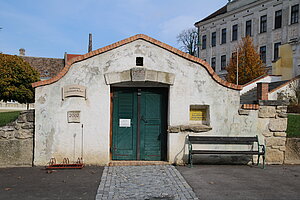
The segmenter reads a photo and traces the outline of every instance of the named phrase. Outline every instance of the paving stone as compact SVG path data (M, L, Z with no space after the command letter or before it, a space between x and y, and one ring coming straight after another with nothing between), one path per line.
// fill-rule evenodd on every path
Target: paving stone
M182 176L177 170L174 166L168 165L152 165L150 166L115 166L105 167L98 190L97 191L96 200L109 199L150 199L148 200L155 199L198 199L192 189L187 183Z

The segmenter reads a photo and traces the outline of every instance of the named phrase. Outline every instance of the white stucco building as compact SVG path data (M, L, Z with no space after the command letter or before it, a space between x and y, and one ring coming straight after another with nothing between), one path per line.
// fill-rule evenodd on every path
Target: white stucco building
M196 134L200 132L210 135L257 135L249 131L243 132L238 128L239 120L238 110L240 106L239 95L240 86L234 85L222 80L205 61L187 54L145 35L137 35L108 46L77 57L67 63L65 67L57 76L47 80L34 83L36 93L35 108L35 140L34 165L44 165L53 157L61 161L65 156L74 161L83 154L84 162L88 164L104 165L114 160L155 160L166 161L170 163L181 163L186 160L187 149L186 140L187 134Z
M230 58L235 51L236 46L241 39L247 35L252 36L254 43L261 55L261 59L266 63L266 67L276 75L283 75L283 78L290 79L300 74L299 41L300 41L299 4L299 0L233 0L228 2L225 6L195 24L199 32L199 41L200 45L198 50L200 58L205 60L210 63L215 70L217 74L224 78L226 74L226 66L229 62ZM285 57L282 62L274 64L280 57ZM287 45L284 49L280 50L281 45ZM290 51L285 53L279 51Z

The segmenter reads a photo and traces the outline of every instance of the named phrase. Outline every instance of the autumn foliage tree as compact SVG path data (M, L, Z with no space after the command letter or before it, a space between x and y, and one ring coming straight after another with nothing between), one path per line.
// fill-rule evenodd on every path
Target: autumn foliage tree
M252 38L249 36L245 36L242 40L238 45L233 55L230 59L230 61L226 69L228 73L226 77L226 81L237 84L237 68L238 68L238 85L242 85L256 78L265 74L266 74L266 69L265 65L261 59L259 54L255 49ZM238 67L237 67L237 63L238 63Z
M32 88L31 83L35 82L40 80L39 73L20 57L13 55L0 54L0 100L7 101L14 100L20 103L34 103L34 88Z

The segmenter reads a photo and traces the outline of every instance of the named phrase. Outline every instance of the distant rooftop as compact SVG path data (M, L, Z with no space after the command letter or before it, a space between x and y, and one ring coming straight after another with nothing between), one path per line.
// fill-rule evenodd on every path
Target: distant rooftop
M206 21L215 17L219 15L221 15L227 13L227 5L224 6L218 10L207 17L195 23L196 26L198 23Z
M195 23L195 25L196 27L199 23L204 22L211 19L216 17L220 15L222 15L233 10L240 8L240 7L248 5L258 1L260 0L229 0L227 4L213 13L201 20Z
M26 56L20 56L22 59L29 63L31 67L35 68L40 74L41 79L48 79L48 78L56 76L63 68L65 64L65 63L64 59L56 58L35 57Z

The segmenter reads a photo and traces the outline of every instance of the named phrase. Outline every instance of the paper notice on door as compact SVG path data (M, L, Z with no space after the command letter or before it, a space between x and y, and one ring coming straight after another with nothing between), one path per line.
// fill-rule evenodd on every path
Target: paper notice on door
M131 119L119 119L119 127L131 127Z

